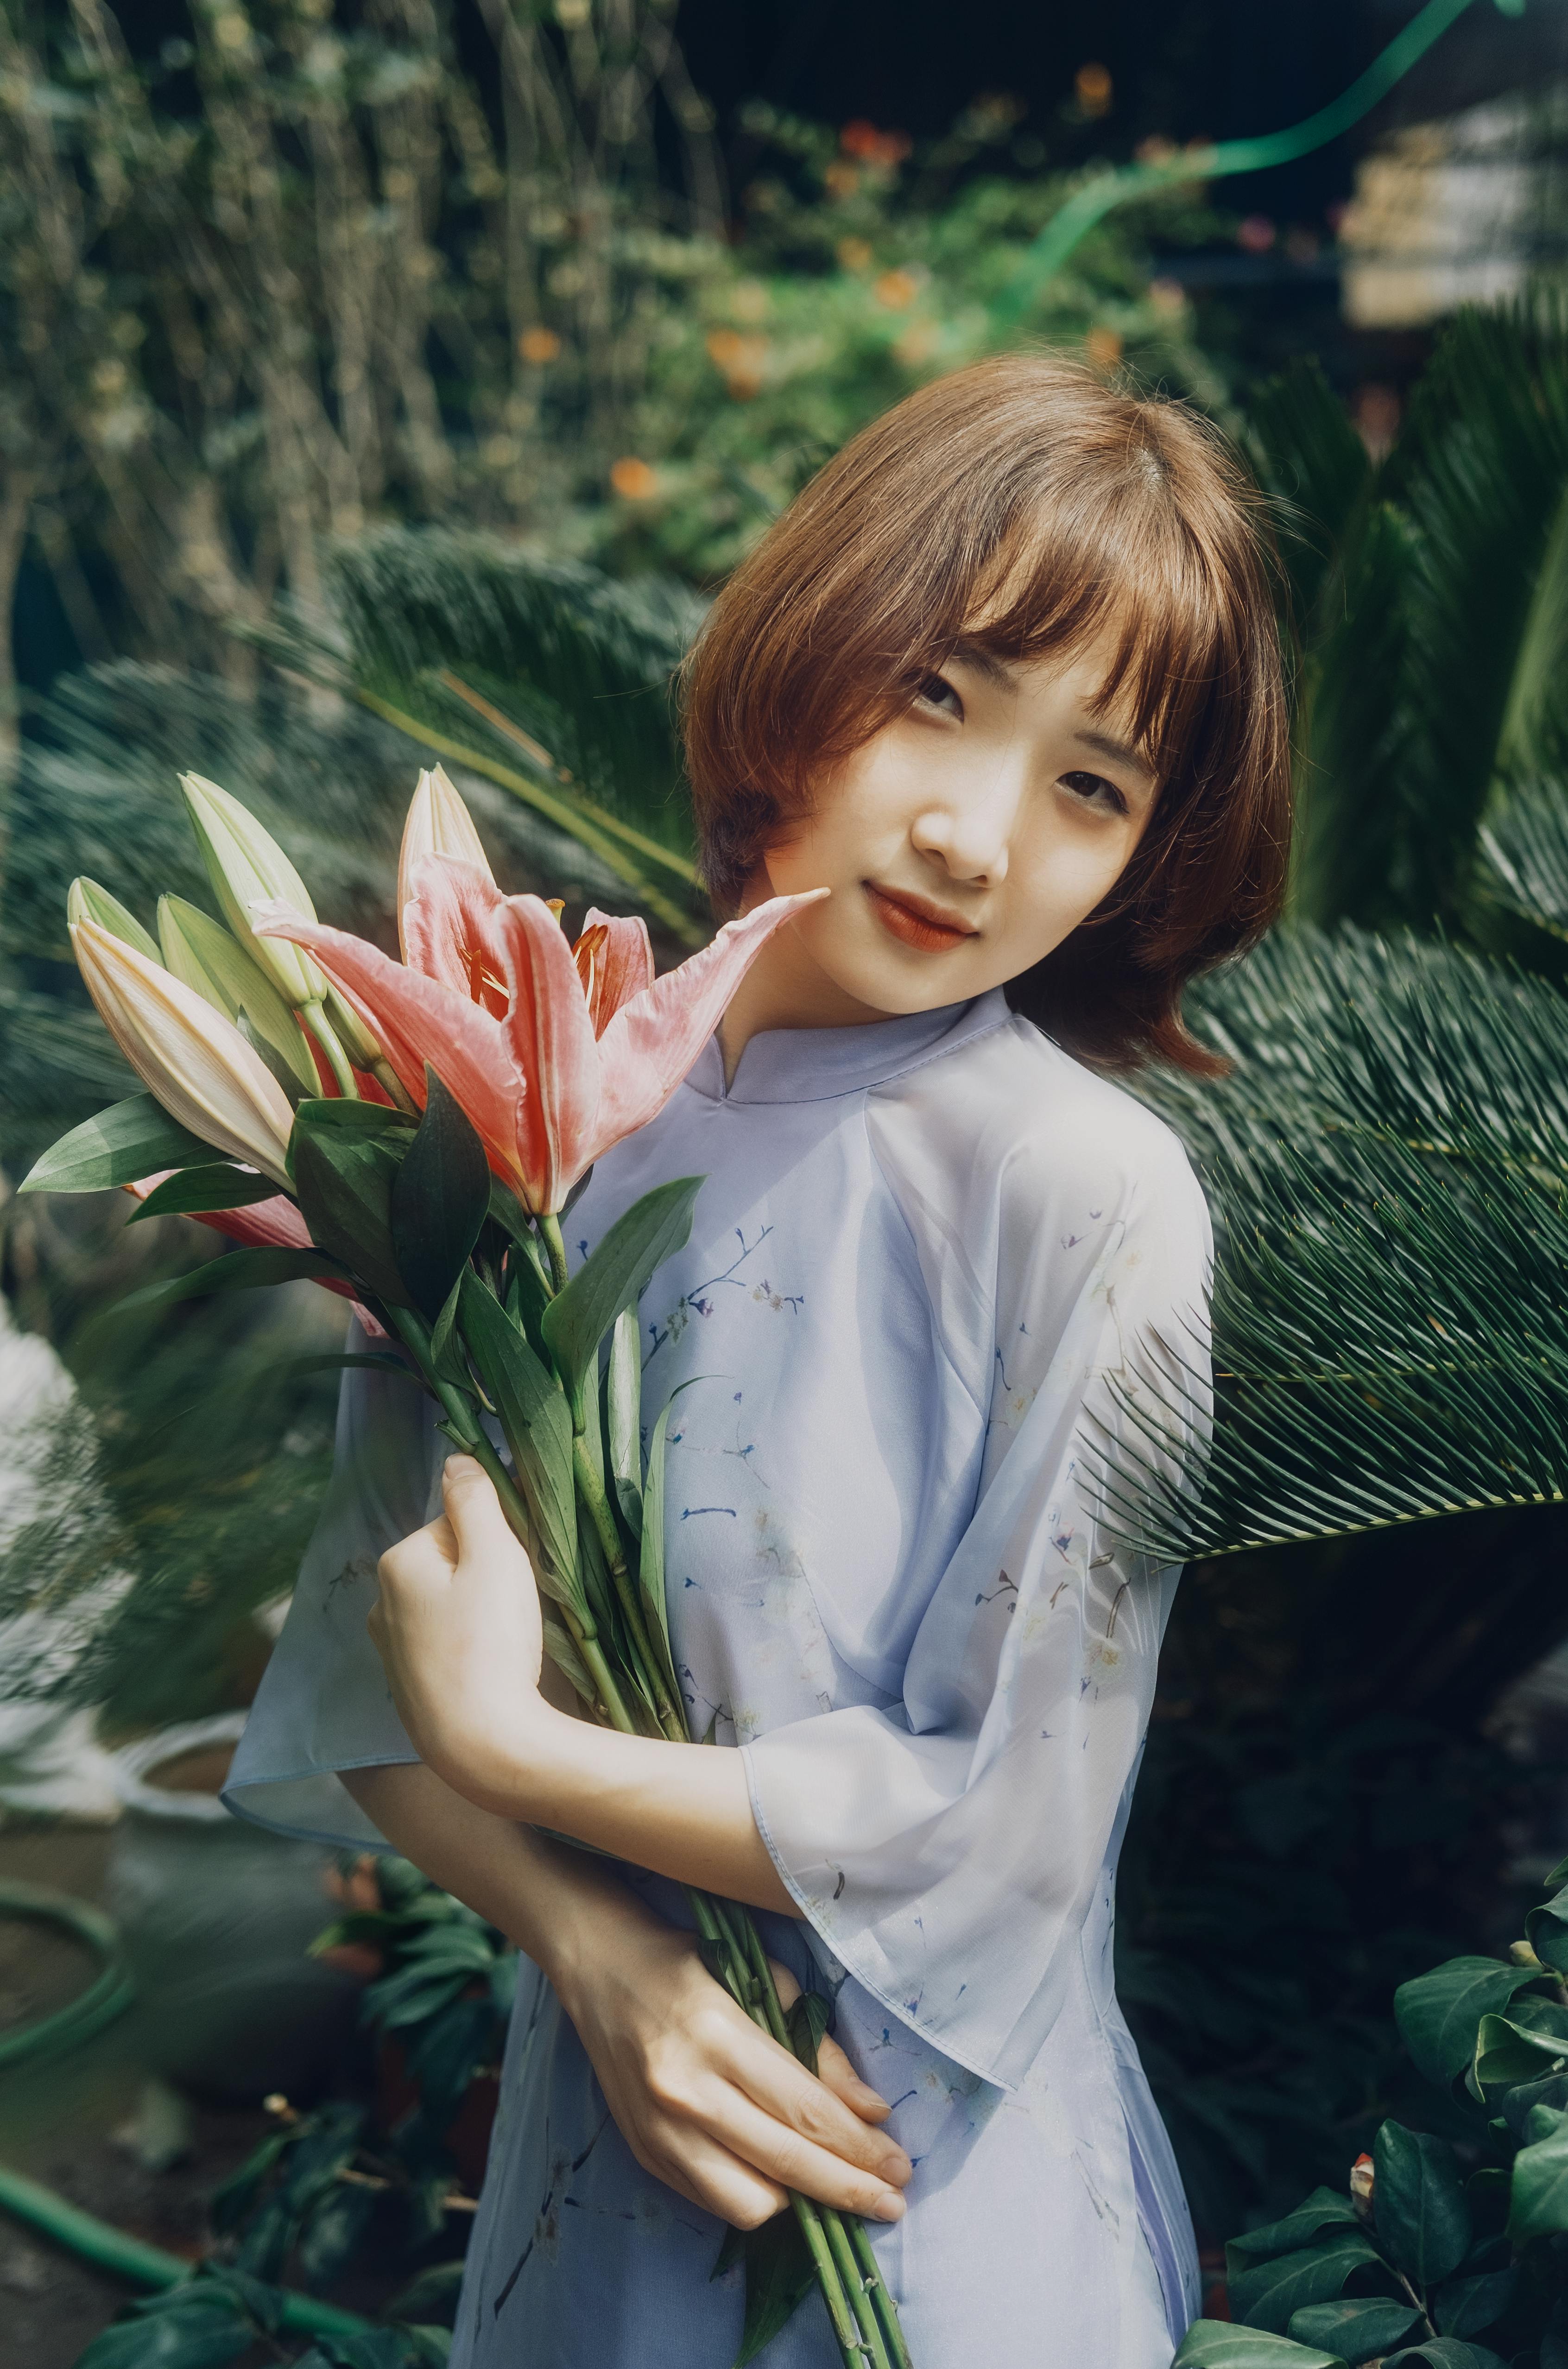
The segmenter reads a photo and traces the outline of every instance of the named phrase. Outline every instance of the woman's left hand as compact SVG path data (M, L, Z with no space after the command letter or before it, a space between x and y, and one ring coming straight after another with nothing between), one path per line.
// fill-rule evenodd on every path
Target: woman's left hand
M443 1471L443 1515L388 1551L379 1561L380 1595L368 1624L400 1716L421 1759L461 1791L481 1784L514 1757L533 1720L549 1715L539 1696L543 1639L540 1606L530 1560L508 1524L493 1483L476 1459L462 1454L449 1457Z

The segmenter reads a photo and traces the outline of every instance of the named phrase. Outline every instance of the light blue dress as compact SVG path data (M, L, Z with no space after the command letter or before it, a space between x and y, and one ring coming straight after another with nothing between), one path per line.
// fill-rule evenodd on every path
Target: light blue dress
M836 2032L862 2074L896 2104L890 2127L916 2163L903 2222L873 2231L919 2369L1165 2369L1198 2300L1193 2238L1175 2165L1112 1988L1114 1879L1175 1575L1131 1560L1094 1521L1093 1470L1157 1369L1200 1362L1210 1237L1202 1198L1179 1142L1153 1115L1013 1016L1001 996L862 1028L769 1033L750 1043L727 1092L715 1044L659 1117L602 1161L567 1225L575 1258L639 1195L674 1175L704 1174L690 1244L655 1275L641 1305L646 1423L686 1383L670 1425L666 1536L670 1615L693 1733L743 1749L758 1825L803 1920L766 1919L769 1946L836 2004ZM739 2272L710 2283L722 2228L635 2165L549 1985L524 1967L458 2323L453 2369L730 2369L741 2323ZM331 1494L232 1774L231 1805L287 1832L378 1842L334 1770L412 1757L364 1630L380 1551L427 1517L444 1447L414 1385L360 1370L347 1381ZM836 2369L827 2317L815 2295L763 2356L764 2369ZM687 1922L673 1886L634 1878L671 1920Z

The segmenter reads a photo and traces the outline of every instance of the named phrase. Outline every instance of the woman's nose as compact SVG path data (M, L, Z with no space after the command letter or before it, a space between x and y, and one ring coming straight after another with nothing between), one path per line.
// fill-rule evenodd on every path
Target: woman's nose
M994 886L1006 876L1012 832L1018 810L1017 785L998 780L981 790L929 807L917 819L911 832L912 843L921 853L938 858L951 877L979 886Z

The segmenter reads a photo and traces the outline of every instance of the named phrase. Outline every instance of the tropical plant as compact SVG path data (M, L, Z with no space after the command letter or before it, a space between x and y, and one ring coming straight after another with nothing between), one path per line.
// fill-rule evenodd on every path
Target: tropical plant
M1461 1956L1400 1986L1393 2006L1401 2037L1431 2093L1425 2132L1389 2118L1351 2169L1347 2194L1322 2186L1282 2219L1233 2239L1226 2250L1230 2322L1198 2320L1177 2353L1178 2369L1350 2369L1372 2362L1449 2369L1558 2369L1568 2350L1568 1960L1567 1861L1545 1880L1550 1897L1530 1909L1508 1960Z
M1296 910L1309 920L1481 928L1490 904L1561 933L1568 912L1568 793L1562 782L1568 749L1568 314L1560 295L1542 294L1509 309L1462 312L1443 334L1391 451L1375 464L1315 362L1304 361L1255 397L1248 413L1253 457L1276 504L1303 656L1298 716L1299 786L1303 827ZM1539 961L1551 952L1527 933L1522 948Z
M898 393L1016 330L990 311L1065 188L1061 176L984 177L1012 139L1013 112L983 103L922 156L864 124L835 136L755 115L757 166L733 240L704 101L691 88L663 0L571 0L567 14L499 0L464 18L449 0L377 0L366 10L319 0L205 0L154 64L140 63L109 0L6 0L0 35L0 718L12 727L9 626L17 570L28 549L50 577L85 658L185 655L246 683L255 668L232 625L261 623L280 589L311 607L323 597L319 541L395 520L436 521L522 535L557 554L602 552L705 573L725 566L827 451ZM1176 243L1210 220L1193 192L1174 189L1093 239L1047 290L1027 326L1143 363L1208 397L1219 392L1178 289L1151 292L1139 246L1150 220Z

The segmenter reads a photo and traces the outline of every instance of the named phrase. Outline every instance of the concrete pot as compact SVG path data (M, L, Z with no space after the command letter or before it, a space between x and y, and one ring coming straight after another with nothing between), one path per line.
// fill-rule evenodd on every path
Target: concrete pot
M123 1809L110 1848L105 1904L120 1923L139 1989L138 2037L148 2069L216 2100L248 2103L278 2090L299 2101L319 2092L346 2056L364 2054L357 2021L361 1987L350 1977L307 1956L308 1945L336 1913L322 1881L332 1855L317 1845L282 1837L232 1817L218 1798L245 1716L236 1713L166 1729L115 1755L115 1782Z

